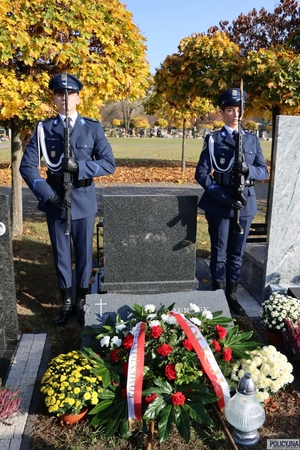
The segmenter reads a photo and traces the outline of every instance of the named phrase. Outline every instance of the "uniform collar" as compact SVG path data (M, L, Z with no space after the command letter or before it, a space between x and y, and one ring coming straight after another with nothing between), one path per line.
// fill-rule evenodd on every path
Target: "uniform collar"
M78 116L78 112L76 110L74 114L73 112L73 114L68 116L71 120L71 126L74 127L75 122ZM66 116L59 113L59 115L63 123L64 123L65 118Z

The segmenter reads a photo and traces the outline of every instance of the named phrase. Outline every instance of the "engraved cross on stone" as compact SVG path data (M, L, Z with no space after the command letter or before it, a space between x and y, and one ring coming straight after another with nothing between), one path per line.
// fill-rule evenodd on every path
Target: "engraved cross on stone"
M99 314L101 318L103 316L103 312L102 307L103 306L107 305L107 303L102 303L102 299L100 299L100 303L96 303L95 306L99 306L99 309L100 313Z

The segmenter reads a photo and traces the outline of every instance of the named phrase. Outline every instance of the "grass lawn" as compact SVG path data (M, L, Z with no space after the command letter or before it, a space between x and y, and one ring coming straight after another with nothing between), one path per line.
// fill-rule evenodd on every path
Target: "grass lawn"
M109 141L113 149L116 160L120 159L123 160L129 159L177 161L181 161L182 153L182 140L174 138L173 139L159 138L109 138ZM197 162L203 145L203 139L186 139L186 161L193 162ZM10 160L10 142L3 143L0 143L0 163L9 162ZM271 141L261 141L262 150L266 160L270 159L271 151Z

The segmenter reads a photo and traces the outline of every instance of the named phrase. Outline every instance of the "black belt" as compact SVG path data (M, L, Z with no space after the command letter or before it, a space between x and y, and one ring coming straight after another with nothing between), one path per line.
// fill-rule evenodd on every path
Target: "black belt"
M235 184L234 181L234 176L232 172L228 173L223 173L217 172L215 171L213 175L215 181L221 186L232 186ZM255 186L255 181L252 179L249 179L245 180L245 187Z
M59 172L54 173L49 171L47 171L47 180L46 178L47 183L51 186L59 185L63 185L63 173ZM88 179L79 180L75 179L73 179L72 185L76 188L84 187L88 187L92 184L93 180L92 178L88 178Z

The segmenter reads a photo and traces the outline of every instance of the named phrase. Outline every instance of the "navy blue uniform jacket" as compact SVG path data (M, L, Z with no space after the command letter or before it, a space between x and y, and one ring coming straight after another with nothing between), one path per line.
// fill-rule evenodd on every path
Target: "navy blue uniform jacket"
M210 156L209 149L209 142L210 136L213 140L213 149L214 155L217 161L224 161L225 167L234 156L235 150L235 142L233 136L229 135L225 127L206 136L204 142L203 149L196 169L195 178L204 189L204 192L201 198L198 206L204 210L215 214L220 215L224 218L228 218L234 213L227 207L223 204L234 197L234 186L221 186L214 180L213 175L214 165ZM266 180L268 177L268 170L262 152L259 140L254 134L243 131L243 151L244 159L249 168L248 180ZM240 216L254 216L257 212L257 208L255 191L253 186L244 187L244 195L247 201L247 205L240 211Z
M115 163L113 153L111 147L106 138L102 127L99 121L83 117L78 114L70 139L70 145L72 149L72 153L78 164L78 181L111 174L115 172ZM58 218L65 218L65 211L62 211L50 205L46 201L56 193L62 197L64 194L63 186L56 186L54 192L54 187L49 185L41 176L38 169L39 161L37 135L37 127L34 133L24 152L20 167L20 172L24 180L35 195L39 199L38 209ZM98 209L94 181L90 186L84 187L76 187L72 184L71 191L72 208L71 213L72 220L80 219L88 216L95 215ZM64 125L59 115L57 117L43 121L47 153L51 163L57 163L60 157L64 152Z

